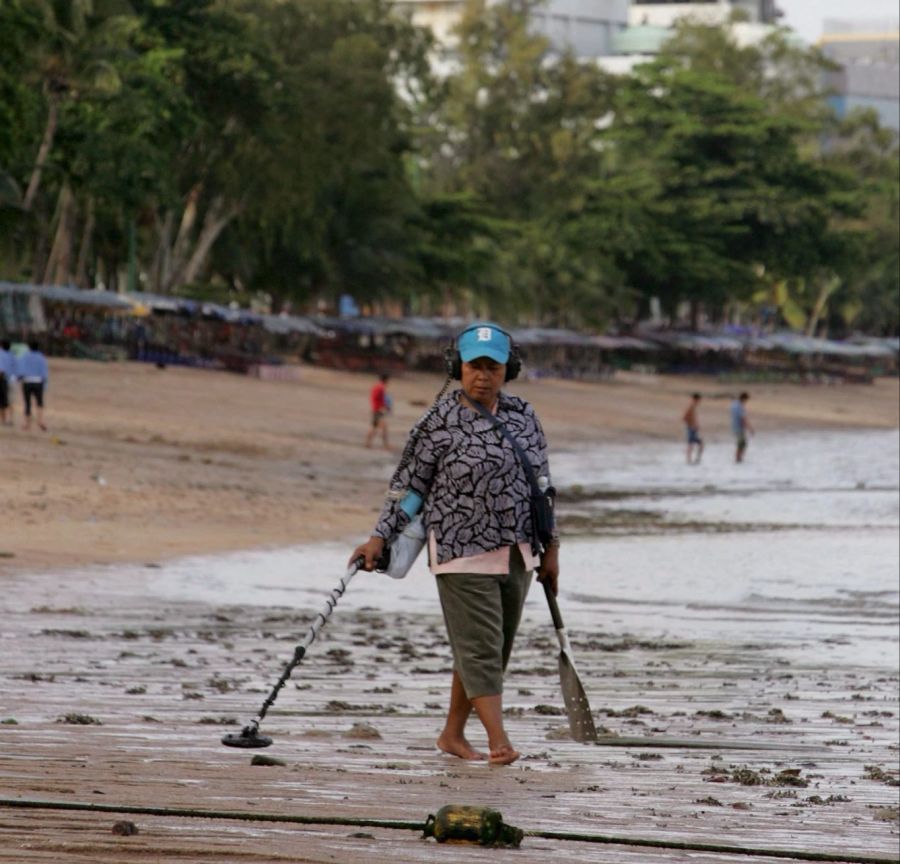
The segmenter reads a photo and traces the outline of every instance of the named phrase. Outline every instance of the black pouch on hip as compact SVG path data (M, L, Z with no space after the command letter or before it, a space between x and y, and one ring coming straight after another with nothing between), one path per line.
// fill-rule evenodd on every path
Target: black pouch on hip
M553 493L553 488L549 487L546 491L533 491L530 497L530 507L534 533L543 548L547 549L553 535L554 526Z

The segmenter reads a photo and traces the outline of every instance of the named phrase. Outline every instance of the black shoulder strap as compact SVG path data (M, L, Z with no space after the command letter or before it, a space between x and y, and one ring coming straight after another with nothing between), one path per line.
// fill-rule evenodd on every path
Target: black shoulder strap
M479 403L466 397L467 402L494 425L501 434L509 441L517 455L524 469L534 494L542 494L535 475L534 469L519 443L500 420Z

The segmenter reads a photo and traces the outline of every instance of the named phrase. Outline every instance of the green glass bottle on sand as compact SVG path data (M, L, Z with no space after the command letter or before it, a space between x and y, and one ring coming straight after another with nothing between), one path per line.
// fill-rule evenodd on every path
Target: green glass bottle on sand
M460 805L446 805L439 810L436 815L429 815L424 830L424 837L433 837L440 843L452 842L467 843L475 843L486 846L506 846L517 847L521 844L524 834L521 829L505 824L500 813L488 807Z

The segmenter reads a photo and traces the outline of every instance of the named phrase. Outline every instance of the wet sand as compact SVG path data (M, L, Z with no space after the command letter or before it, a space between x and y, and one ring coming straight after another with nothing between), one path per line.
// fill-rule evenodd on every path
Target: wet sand
M421 820L448 802L495 806L519 828L750 847L895 857L898 843L898 675L895 663L835 661L829 645L882 643L892 621L852 606L801 611L816 627L797 630L782 609L760 605L738 611L710 603L691 609L697 627L676 634L637 632L612 597L591 598L596 614L571 617L573 650L601 733L655 739L618 746L579 745L568 738L556 668L557 645L543 609L532 607L523 624L504 695L510 734L525 757L508 769L465 763L434 749L446 704L450 659L437 607L427 612L391 611L388 583L378 609L347 594L263 724L276 743L264 752L224 748L218 739L252 719L336 579L323 577L320 596L304 592L297 603L246 604L224 591L217 603L179 598L159 592L159 566L175 555L329 540L350 544L369 529L396 456L362 448L369 378L310 369L302 382L264 382L184 370L55 363L46 436L0 430L7 472L0 568L0 798L255 812L318 818ZM314 826L0 808L0 862L343 862L548 861L624 864L779 860L765 855L739 856L528 838L519 851L443 847L407 831L345 825ZM625 378L612 384L524 382L516 388L537 406L554 448L680 435L678 418L690 390L703 389L707 438L727 449L727 389L709 381ZM897 427L897 381L882 381L873 388L752 388L751 412L760 435L812 429ZM410 426L441 383L428 375L395 381L396 429ZM136 836L112 833L121 818L137 824ZM284 765L251 766L256 752L281 760ZM657 746L661 737L703 746ZM780 638L751 639L761 626Z
M601 604L593 626L572 631L573 649L601 734L652 739L618 747L574 743L568 736L556 670L557 647L548 620L532 614L524 624L507 683L508 730L525 757L505 770L446 757L433 748L446 704L450 660L439 616L378 611L343 600L262 726L276 743L262 752L221 747L220 735L237 731L255 714L313 616L314 609L175 603L151 595L152 570L146 578L117 583L108 572L67 584L47 573L11 578L3 601L1 701L0 798L269 813L332 819L391 819L421 821L448 802L495 806L509 823L527 829L822 852L892 856L897 850L897 670L833 665L823 644L819 663L788 660L789 630L782 645L692 638L647 639L603 624L612 610ZM317 827L168 817L13 810L0 806L0 862L228 861L381 862L493 861L546 862L552 855L568 862L728 862L729 856L527 838L519 851L442 848L412 832L338 825ZM885 622L855 623L855 639L876 638ZM130 837L111 833L119 819L133 820L140 832ZM843 638L844 622L835 617L822 640ZM704 747L655 747L658 738L685 740ZM252 766L257 752L281 760L284 765ZM483 748L482 735L473 727L472 743ZM769 856L735 858L760 864Z

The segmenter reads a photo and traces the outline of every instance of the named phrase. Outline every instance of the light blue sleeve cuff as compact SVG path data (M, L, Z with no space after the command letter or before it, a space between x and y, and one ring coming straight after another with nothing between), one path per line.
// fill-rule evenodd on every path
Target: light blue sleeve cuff
M412 520L421 508L423 502L423 498L413 491L409 491L406 495L400 502L400 507L407 515Z

